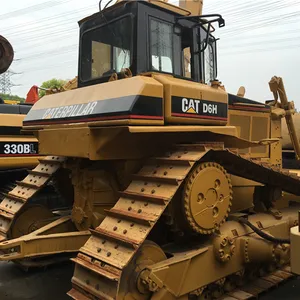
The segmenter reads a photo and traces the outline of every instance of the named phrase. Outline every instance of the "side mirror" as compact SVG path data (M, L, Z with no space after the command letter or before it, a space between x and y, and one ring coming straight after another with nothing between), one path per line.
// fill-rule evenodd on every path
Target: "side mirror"
M218 24L220 28L223 27L225 27L225 21L220 15L219 21L218 19Z

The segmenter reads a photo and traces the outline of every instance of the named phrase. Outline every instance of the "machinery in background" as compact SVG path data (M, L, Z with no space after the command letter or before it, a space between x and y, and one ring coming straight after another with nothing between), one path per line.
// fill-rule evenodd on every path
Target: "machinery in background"
M9 104L4 101L4 103L0 104L0 187L10 181L24 176L24 172L28 168L33 167L38 164L38 141L31 135L22 135L21 133L22 123L25 116L32 106L18 104L16 105ZM0 36L0 74L5 72L10 66L13 60L14 52L10 42L2 36Z
M300 197L300 176L282 168L281 124L283 116L287 116L289 133L297 140L292 120L292 103L288 102L281 78L273 77L269 84L275 98L273 103L265 104L245 98L242 88L237 95L229 94L217 79L216 46L212 23L217 22L221 28L226 24L220 15L202 15L202 1L180 1L181 8L164 1L127 1L123 0L102 9L97 13L80 21L78 89L45 96L35 103L23 122L23 130L38 137L40 154L47 155L37 167L6 196L0 205L0 234L5 242L0 243L0 260L11 260L23 264L38 264L46 260L56 261L67 253L76 254L72 289L68 294L74 299L220 299L225 295L231 299L250 298L291 276L289 267L290 249L290 229L298 224L298 203L281 203L283 191ZM11 240L11 234L17 213L26 209L28 203L62 167L70 173L72 184L60 179L60 184L74 192L71 212L57 218L26 235L20 234ZM22 226L31 222L30 216L24 216L18 232L25 233ZM192 3L197 9L194 16L188 9ZM252 289L247 285L253 278Z
M34 135L25 133L21 131L24 118L32 108L32 104L26 103L22 104L4 100L0 105L0 202L0 214L3 219L0 223L0 227L7 222L11 222L11 227L9 232L7 232L7 237L13 238L30 233L51 220L56 217L53 211L69 205L58 191L59 184L55 185L55 178L49 179L42 183L44 190L40 193L28 201L25 209L16 210L17 203L21 195L25 193L32 182L24 183L20 188L17 181L21 180L29 174L33 174L37 179L39 174L31 169L35 167L44 159L39 153L38 141ZM4 37L0 36L0 73L5 72L9 67L12 62L14 55L13 47L10 44ZM57 176L62 176L63 170ZM3 236L0 240L4 240Z
M4 100L4 103L7 104L11 104L16 105L14 104L18 104L22 103L18 100Z
M297 154L294 149L292 141L290 137L289 131L287 125L283 124L282 130L283 160L283 164L284 168L291 169L293 169L297 173L300 168L299 156L297 159ZM295 112L293 117L295 125L295 132L296 130L298 137L299 135L300 121L300 113Z
M41 87L35 86L37 85L32 86L27 94L26 100L25 103L33 104L39 100L39 88L40 90L44 90L46 91L46 95L50 95L51 94L65 91L70 90L77 88L77 75L76 77L68 81L62 88L58 89L46 89Z

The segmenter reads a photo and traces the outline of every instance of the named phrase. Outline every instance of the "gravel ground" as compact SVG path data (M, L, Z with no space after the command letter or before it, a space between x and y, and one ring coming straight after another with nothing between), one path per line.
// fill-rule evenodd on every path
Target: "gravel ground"
M33 270L25 272L12 263L1 262L0 265L0 300L26 300L30 299L35 300L71 300L66 294L71 288L70 280L73 273L73 264L70 262L63 263L58 265L49 267L46 269ZM273 300L277 299L292 300L300 300L300 278L298 279L294 279L289 281L276 290L274 290L258 298L261 300Z

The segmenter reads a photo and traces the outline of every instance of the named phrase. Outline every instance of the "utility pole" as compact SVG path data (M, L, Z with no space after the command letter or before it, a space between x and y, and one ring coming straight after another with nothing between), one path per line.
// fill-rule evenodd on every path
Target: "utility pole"
M21 73L17 73L10 70L7 71L0 75L0 93L7 94L11 94L11 87L16 86L18 86L18 84L14 84L11 79L12 76Z

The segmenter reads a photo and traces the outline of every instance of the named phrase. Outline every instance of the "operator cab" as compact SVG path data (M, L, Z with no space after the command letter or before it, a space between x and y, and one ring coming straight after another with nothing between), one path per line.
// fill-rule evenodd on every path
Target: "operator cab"
M211 27L211 22L197 17L188 16L189 12L175 6L161 2L155 4L144 1L123 1L80 21L80 40L78 85L81 87L109 81L117 74L118 78L122 78L130 73L134 76L140 74L151 72L158 72L193 81L208 83L216 78L217 74L216 51L216 40L208 31ZM219 22L219 26L224 26L224 20L218 15L214 15ZM185 59L189 59L189 64L185 66Z

